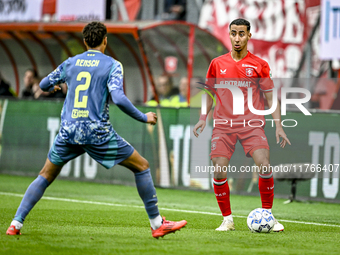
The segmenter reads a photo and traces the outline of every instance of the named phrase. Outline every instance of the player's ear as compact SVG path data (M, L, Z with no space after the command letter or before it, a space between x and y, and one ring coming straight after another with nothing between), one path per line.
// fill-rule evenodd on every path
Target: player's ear
M248 41L251 37L252 35L249 31L248 34Z
M86 48L88 48L88 46L85 40L86 39L83 39L84 45L85 43Z
M103 41L104 42L104 46L108 45L107 44L107 37L106 35Z

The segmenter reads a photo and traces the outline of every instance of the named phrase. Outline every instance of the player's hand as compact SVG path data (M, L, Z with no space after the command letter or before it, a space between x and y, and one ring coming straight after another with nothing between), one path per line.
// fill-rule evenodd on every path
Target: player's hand
M199 133L201 133L202 133L206 125L206 121L202 120L199 120L199 121L195 126L193 130L194 135L197 137L199 136ZM198 129L200 129L199 132L198 134L198 131L197 133Z
M285 147L287 143L290 145L291 145L291 144L284 131L282 127L276 129L276 140L278 145L279 141L280 143L280 147L283 148ZM280 142L280 137L282 138L282 141Z
M50 91L50 93L54 93L59 90L61 90L61 87L59 85L55 85L53 89L53 90Z
M148 112L147 114L146 112L147 119L147 123L151 123L149 124L154 125L157 123L157 117L156 113L152 112Z

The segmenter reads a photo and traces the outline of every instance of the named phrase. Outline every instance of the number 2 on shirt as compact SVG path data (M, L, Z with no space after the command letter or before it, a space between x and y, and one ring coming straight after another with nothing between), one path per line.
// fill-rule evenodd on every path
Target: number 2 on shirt
M77 81L81 81L83 77L84 79L85 77L85 84L81 84L76 87L75 93L74 108L86 108L87 106L88 96L83 96L81 101L79 101L79 97L80 91L85 91L89 88L91 80L91 74L88 72L83 72L85 71L81 72L80 72L77 77Z

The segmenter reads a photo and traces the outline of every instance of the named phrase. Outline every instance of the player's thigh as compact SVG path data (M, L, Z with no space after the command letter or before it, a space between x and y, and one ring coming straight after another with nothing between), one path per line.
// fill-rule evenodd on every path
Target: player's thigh
M217 157L227 158L229 163L229 161L233 154L235 150L235 145L237 141L237 137L235 133L230 134L222 133L214 133L213 131L211 142L211 150L210 157L212 161L214 157L215 158L219 158Z
M59 166L63 166L64 165L69 161L84 153L85 151L83 150L81 145L68 144L62 139L57 135L52 146L49 151L48 156L49 161L55 165Z
M50 184L52 183L59 174L63 166L53 164L48 158L47 158L45 163L42 169L39 174L40 175L44 177L49 183Z
M115 132L114 132L110 140L102 144L98 145L86 145L82 148L95 160L104 167L108 169L124 161L130 157L134 153L135 149L126 141Z
M74 145L68 144L57 135L48 154L48 157L43 168L42 169L39 174L46 178L50 184L57 177L60 172L62 168L67 162L84 153L84 151L80 145Z

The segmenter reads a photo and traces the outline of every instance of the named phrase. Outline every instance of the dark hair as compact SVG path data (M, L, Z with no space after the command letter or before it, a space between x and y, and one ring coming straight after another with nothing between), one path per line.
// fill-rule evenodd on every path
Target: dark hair
M100 45L103 41L107 33L107 31L106 27L103 23L94 21L86 25L83 30L83 36L85 40L85 41L90 48L94 48Z
M238 25L236 26L245 25L247 27L247 31L250 31L251 26L249 22L250 21L244 20L246 19L238 18L240 19L236 19L232 21L229 25L229 30L231 27L231 25Z
M32 73L34 78L38 78L38 74L37 70L36 70L32 68L27 68L29 69L26 69L25 73L28 71Z
M198 82L204 83L205 81L205 79L203 77L199 76L194 76L190 79L194 79L198 80Z
M172 86L173 86L173 79L171 75L165 72L163 73L162 74L158 76L158 79L162 77L168 78L167 79L167 83L165 84Z

